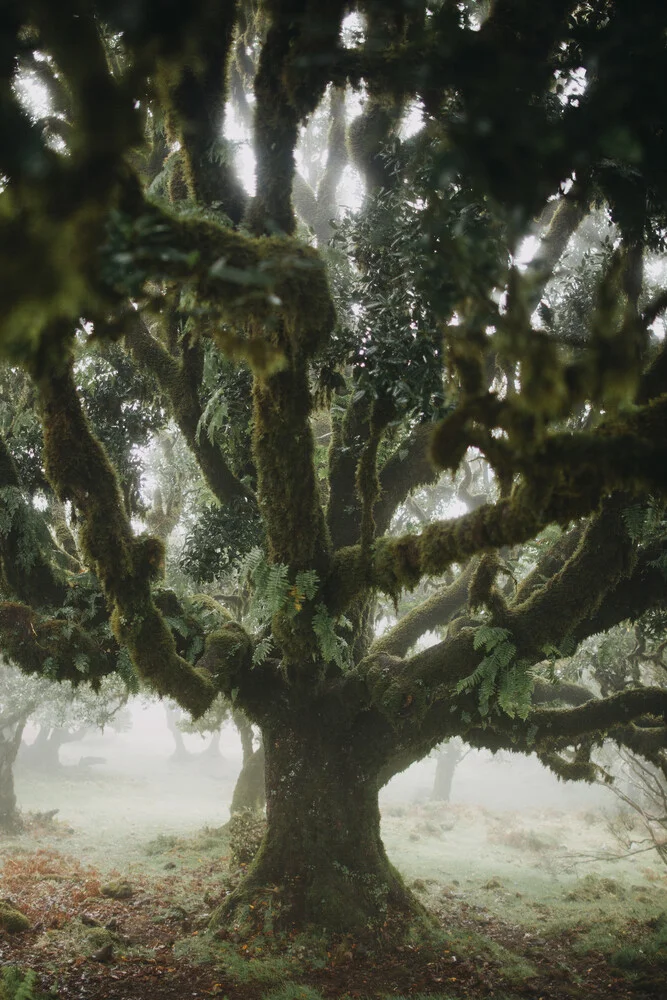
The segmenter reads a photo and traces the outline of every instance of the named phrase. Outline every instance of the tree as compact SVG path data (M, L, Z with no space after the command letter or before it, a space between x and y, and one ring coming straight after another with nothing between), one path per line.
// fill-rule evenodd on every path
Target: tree
M14 768L26 724L31 720L41 725L38 737L46 733L46 746L38 745L38 755L33 755L32 764L41 768L57 766L59 746L65 741L69 731L72 727L79 737L84 728L105 726L113 723L114 718L127 701L128 691L121 679L115 676L108 676L95 693L85 683L74 687L68 682L58 684L38 674L27 675L4 663L0 672L0 831L14 833L23 829L23 820L17 802L14 787ZM49 736L54 732L58 734L49 744Z
M78 681L81 660L92 683L131 664L146 685L200 717L222 692L261 729L266 759L267 833L253 865L216 918L248 928L270 908L276 929L315 926L394 938L428 916L387 860L379 833L378 789L394 774L456 735L474 746L534 753L563 778L594 780L594 744L610 738L650 761L666 742L667 691L643 683L601 698L559 679L552 664L590 635L663 608L665 533L644 540L627 529L627 508L665 505L667 349L658 334L667 298L644 263L661 259L667 220L665 104L665 12L660 3L499 0L493 3L266 0L221 4L68 0L62 5L14 0L2 8L0 237L3 281L0 339L11 379L25 378L43 427L36 478L27 481L13 424L0 453L3 507L1 636L6 655L25 671ZM129 376L139 415L158 397L196 459L211 497L193 552L209 538L212 576L240 559L253 589L255 627L217 611L206 619L190 599L160 585L164 548L159 540L136 529L135 497L101 428L124 413L86 393L85 378L95 352ZM480 462L494 495L460 516L437 515L425 525L392 535L392 519L416 488ZM614 242L591 261L585 297L559 283L558 264L574 231L595 205L616 225ZM239 121L251 117L257 193L248 198L234 171L234 148L222 130L231 105ZM428 581L436 587L379 638L373 632L377 594L394 601ZM361 211L333 219L347 158L366 188ZM85 574L77 575L55 528L59 502ZM526 267L518 256L525 236L538 234L539 248ZM436 645L411 653L421 634L441 628ZM30 105L30 83L44 87L44 107ZM362 96L362 111L351 119L350 87Z

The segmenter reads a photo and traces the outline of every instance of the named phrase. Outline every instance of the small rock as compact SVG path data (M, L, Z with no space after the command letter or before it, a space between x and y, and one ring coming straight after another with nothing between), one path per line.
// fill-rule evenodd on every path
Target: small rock
M80 916L81 923L86 926L93 927L100 927L100 922L90 915L86 913L82 913Z
M128 899L133 896L134 891L130 883L126 881L117 881L103 885L100 890L102 895L109 898L120 900Z
M113 957L113 943L108 943L91 954L91 959L98 962L104 963L110 961Z

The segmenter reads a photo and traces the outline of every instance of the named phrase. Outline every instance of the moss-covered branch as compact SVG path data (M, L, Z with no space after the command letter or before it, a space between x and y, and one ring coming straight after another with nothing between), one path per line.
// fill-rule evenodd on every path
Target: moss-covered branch
M0 607L0 641L3 657L20 668L25 673L48 677L54 680L71 682L76 685L85 681L95 685L104 677L118 672L118 647L113 637L100 638L68 619L41 614L25 604L17 602L1 602Z
M63 603L67 590L64 574L58 570L55 559L56 549L46 526L39 514L23 495L16 467L4 440L0 437L0 578L3 590L20 601L38 607L46 605L59 606Z
M443 574L453 562L464 562L473 555L530 540L551 523L563 524L594 511L604 495L615 490L625 490L635 495L653 491L661 495L667 493L667 451L662 430L667 412L667 397L633 411L622 421L607 420L597 431L583 434L557 433L525 454L517 455L516 462L526 478L517 484L510 495L493 504L485 504L460 518L432 523L420 533L381 539L376 543L371 561L364 560L360 547L353 546L340 550L335 557L330 587L336 586L340 610L366 588L373 587L397 596L403 588L413 588L423 577Z
M335 0L323 7L312 0L301 0L286 6L279 0L264 0L263 8L271 21L261 53L254 87L255 93L254 144L257 162L256 168L257 192L250 209L249 222L252 231L259 233L274 232L293 233L295 224L291 200L295 169L294 156L299 124L317 107L329 81L337 50L342 20L346 5L344 0Z
M78 397L70 364L62 370L39 378L38 384L43 410L45 471L59 498L73 503L81 520L79 540L87 562L97 574L112 612L112 626L118 642L127 646L138 673L160 694L172 696L195 716L203 713L215 696L216 690L210 678L194 670L188 662L178 655L173 637L152 598L150 583L160 575L164 556L162 545L157 539L134 536L124 505L117 478L102 446L93 434Z
M445 626L458 611L465 606L468 596L468 588L474 569L474 562L471 562L456 578L452 584L441 588L402 617L398 623L375 641L369 651L370 657L381 652L400 657L405 655L421 636L431 630Z
M429 448L433 427L429 424L419 424L411 433L406 441L402 442L385 463L379 474L380 494L374 513L378 535L382 534L388 529L391 519L399 505L404 502L412 490L435 482L439 475L432 462Z
M196 22L196 31L190 37L184 53L163 52L154 72L155 85L165 112L166 132L170 144L180 143L179 153L187 194L191 200L220 209L237 225L242 219L248 198L233 171L232 152L223 135L229 57L231 53L234 27L237 15L236 4L212 4L206 7Z
M528 305L531 310L537 307L547 284L563 254L571 237L575 232L585 216L587 207L575 190L571 191L561 199L550 220L548 227L541 237L538 249L525 271L525 276L529 290Z
M266 528L271 560L291 566L294 570L316 568L321 575L328 567L329 543L314 465L314 443L310 420L311 402L307 370L302 357L298 356L291 358L290 366L267 379L256 378L253 390L254 415L253 448L258 477L258 499Z
M202 412L195 384L188 376L183 366L151 335L141 315L133 311L127 315L125 341L136 361L155 375L161 388L169 398L174 418L199 464L209 487L221 504L235 498L242 498L254 505L255 500L248 488L232 473L218 447L212 443L206 434L198 434Z
M328 457L329 498L326 515L328 527L334 548L356 545L360 537L361 508L357 488L356 472L362 451L370 435L370 402L365 398L351 397L342 418L334 417Z

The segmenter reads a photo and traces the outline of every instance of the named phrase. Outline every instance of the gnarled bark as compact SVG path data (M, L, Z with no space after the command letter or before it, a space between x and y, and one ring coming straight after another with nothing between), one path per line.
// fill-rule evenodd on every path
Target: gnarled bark
M378 766L351 733L327 725L315 714L310 720L300 717L279 721L264 730L267 789L267 831L259 851L244 880L214 916L214 923L243 928L258 922L271 925L277 932L312 926L332 933L343 932L382 939L405 931L408 926L428 924L428 915L387 859L380 833Z

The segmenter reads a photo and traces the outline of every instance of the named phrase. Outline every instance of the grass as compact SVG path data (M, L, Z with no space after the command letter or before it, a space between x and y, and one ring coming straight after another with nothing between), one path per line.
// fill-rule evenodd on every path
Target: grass
M489 966L497 1000L509 1000L538 974L544 974L545 955L554 974L573 984L595 962L604 961L614 976L636 981L658 969L663 978L667 971L667 870L646 857L586 863L577 855L601 850L608 834L604 816L590 811L577 815L548 809L523 815L468 806L405 803L384 809L383 832L389 855L425 904L439 914L447 933L441 950L458 957L450 972L460 980L462 967ZM228 864L230 845L218 788L188 773L200 797L189 828L183 818L190 806L183 806L177 819L168 809L145 825L140 815L125 823L123 797L131 789L134 804L152 788L151 782L101 780L55 783L40 806L59 805L63 823L70 821L68 794L75 796L80 811L82 793L92 794L89 825L79 810L73 833L52 842L56 852L89 858L109 877L111 866L151 900L145 912L163 937L178 938L173 957L204 963L262 1000L321 1000L322 966L333 962L335 974L349 991L345 965L314 941L283 942L282 954L271 954L271 940L256 939L247 949L231 936L223 941L206 930L208 916L230 883ZM27 834L0 847L0 863L34 857L48 842L48 832L37 839ZM64 953L77 957L89 952L89 945L72 926L61 934ZM391 993L385 980L367 995L399 1000L408 986L400 977ZM53 860L47 855L35 877L56 879ZM442 979L443 993L428 993L429 1000L450 1000L448 965ZM95 822L99 792L102 818L118 813L118 823ZM49 883L48 892L72 895L69 884ZM150 794L150 801L160 805L160 794ZM428 980L417 978L415 989L421 989ZM356 955L348 970L363 964ZM205 796L211 797L211 812L205 809ZM177 790L169 784L172 803ZM410 993L410 1000L420 1000L419 993ZM127 950L118 940L118 954Z

